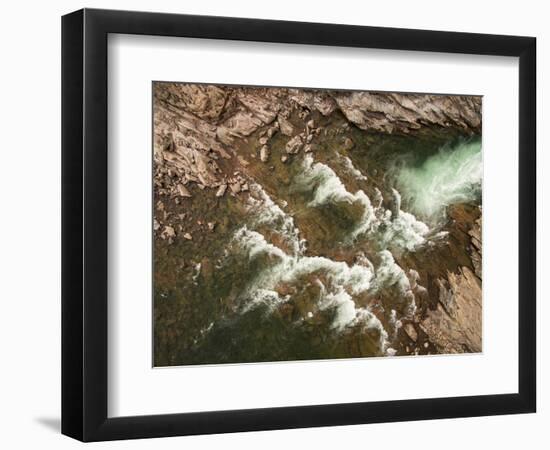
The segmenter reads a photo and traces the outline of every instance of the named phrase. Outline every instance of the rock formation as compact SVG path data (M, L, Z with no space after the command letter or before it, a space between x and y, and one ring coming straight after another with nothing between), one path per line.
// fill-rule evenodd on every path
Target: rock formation
M424 129L449 129L468 134L480 133L481 129L481 101L480 97L311 90L277 88L246 88L160 82L154 84L154 134L155 184L161 194L188 197L188 190L184 187L193 182L203 188L220 189L237 165L242 166L238 159L238 146L256 131L263 133L259 140L258 157L264 162L268 161L270 152L269 141L277 131L289 138L285 150L290 154L312 150L314 122L310 117L313 112L326 117L339 111L350 123L367 132L394 134L411 134ZM350 149L354 144L348 137L345 146ZM225 165L221 160L229 160Z
M382 235L386 229L389 242L413 215L402 212L401 197L397 190L384 185L384 173L357 170L349 157L366 149L363 136L381 136L392 138L447 136L472 136L481 134L481 97L279 88L259 88L156 82L153 89L154 137L153 141L155 210L153 230L164 259L181 257L177 242L184 242L188 261L179 263L173 274L157 274L162 283L172 276L176 281L182 272L188 271L194 286L217 268L210 256L197 254L205 247L214 254L218 243L213 239L231 228L228 221L212 212L216 205L229 205L237 211L246 210L254 202L265 202L271 209L263 213L296 239L296 247L300 247L297 224L283 217L285 199L275 203L258 185L258 173L265 178L278 169L278 180L286 189L290 184L290 171L295 176L304 168L296 164L320 154L320 147L330 140L342 153L333 152L350 179L350 188L336 177L328 187L337 191L323 196L341 195L344 203L356 207L356 211L336 211L338 217L325 223L299 224L304 230L332 242L331 231L366 216L370 209ZM365 267L381 279L386 276L389 281L385 288L364 293L358 301L359 311L369 311L371 322L379 320L390 330L392 346L384 350L386 355L477 352L482 351L482 223L480 206L463 207L449 209L450 236L444 251L445 263L435 260L429 246L418 255L409 255L407 246L391 257L383 272L368 259L380 250L366 244L361 249L343 248L329 249L331 261ZM373 342L384 339L383 333L368 327L351 327L337 347L342 354L355 356L378 354ZM278 305L275 313L290 323L300 321L309 326L329 323L329 313L303 299ZM306 279L312 286L304 288L282 283L273 288L280 297L305 295L323 277L311 272ZM265 259L270 260L281 252L292 253L292 247L266 223L263 232L274 247ZM238 294L232 291L228 298L215 298L223 311L235 311ZM311 192L322 177L332 177L329 166L312 177ZM384 300L394 301L400 295L407 301L393 310L384 307ZM185 347L196 343L186 336ZM179 331L171 330L171 343ZM198 337L207 333L202 329L195 332ZM253 217L262 213L252 210L249 215ZM422 266L428 260L431 272ZM165 318L170 325L177 319ZM307 242L314 249L317 242Z

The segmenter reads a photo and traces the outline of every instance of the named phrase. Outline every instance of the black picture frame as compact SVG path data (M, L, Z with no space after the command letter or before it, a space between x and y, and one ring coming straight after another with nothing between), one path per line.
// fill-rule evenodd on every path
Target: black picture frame
M536 402L536 38L526 37L263 20L84 9L62 17L62 433L83 441L93 441L308 427L448 418L535 412ZM446 398L439 398L206 412L109 418L107 414L108 387L107 364L107 264L108 245L107 208L107 38L109 33L352 47L519 57L519 292L519 384L517 393Z

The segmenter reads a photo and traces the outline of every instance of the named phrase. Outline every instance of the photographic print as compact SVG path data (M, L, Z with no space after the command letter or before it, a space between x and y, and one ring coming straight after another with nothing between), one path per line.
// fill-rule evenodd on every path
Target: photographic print
M152 83L153 115L153 363L155 367L213 364L470 353L482 352L482 98L477 96L216 85L156 81Z

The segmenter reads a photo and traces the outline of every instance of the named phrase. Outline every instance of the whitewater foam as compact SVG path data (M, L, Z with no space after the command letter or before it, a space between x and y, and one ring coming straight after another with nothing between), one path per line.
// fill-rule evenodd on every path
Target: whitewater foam
M440 149L438 153L428 158L420 165L406 164L397 171L396 182L403 196L404 201L412 211L431 222L435 222L442 218L446 207L452 204L477 200L481 194L481 185L483 173L481 143L480 139L466 142L461 142L452 147L446 146Z
M244 296L247 300L243 307L243 311L247 311L256 306L263 304L273 307L289 299L279 295L275 289L278 285L296 282L300 277L318 274L324 281L317 279L313 282L319 287L320 294L317 306L321 310L331 307L335 309L333 328L340 331L351 324L362 324L369 327L375 327L378 320L372 313L364 308L357 308L351 296L359 295L368 291L374 274L367 265L359 264L349 265L344 262L334 261L328 258L317 256L289 255L279 248L268 242L262 234L243 226L235 235L234 240L241 250L247 253L249 258L253 259L263 254L272 256L279 259L263 269L249 285L245 291ZM381 334L385 333L380 322Z
M248 198L248 207L254 218L253 223L255 226L270 225L283 236L290 245L294 254L300 254L304 252L306 248L306 241L300 238L300 234L299 230L295 225L292 217L284 212L280 206L276 204L263 188L262 186L256 183L251 183L250 190L252 195Z
M355 178L360 181L366 181L368 177L364 175L360 170L355 167L352 161L349 157L342 155L338 153L337 152L338 158L341 161L345 171L352 175Z
M309 206L314 207L330 202L343 202L348 204L359 203L363 209L363 213L353 230L349 234L347 241L349 245L359 238L364 236L378 239L383 246L404 249L411 251L422 245L426 242L426 236L430 231L428 226L417 219L414 215L401 210L401 195L396 189L392 189L392 210L385 210L382 205L383 200L382 193L376 188L375 193L376 208L374 207L370 199L362 189L354 193L349 192L334 170L324 163L314 161L312 155L306 155L303 161L303 172L297 178L296 182L313 190L313 200L309 201Z

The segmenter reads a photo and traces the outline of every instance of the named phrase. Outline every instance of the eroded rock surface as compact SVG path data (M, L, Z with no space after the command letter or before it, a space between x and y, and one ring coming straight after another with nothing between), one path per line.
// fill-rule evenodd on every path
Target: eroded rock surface
M388 230L389 242L400 227L406 228L409 215L402 214L401 196L396 191L384 187L384 170L370 169L371 158L359 171L350 158L361 151L370 159L370 137L379 135L399 139L439 132L463 136L478 135L481 131L481 99L474 97L264 88L247 88L169 83L154 83L154 167L155 205L154 232L164 252L176 252L180 241L185 243L187 263L178 264L178 272L169 274L177 279L180 270L188 273L192 283L197 283L213 270L209 261L201 252L209 245L211 254L218 245L214 237L230 232L231 222L226 216L241 217L238 209L252 201L269 204L271 218L283 223L287 232L299 225L303 236L307 236L310 255L327 257L350 264L361 264L361 255L351 247L321 248L324 242L334 243L334 231L362 218L365 206L371 205ZM395 252L395 265L387 265L387 287L354 299L362 307L368 308L390 332L391 347L384 349L386 355L481 352L482 220L478 205L452 207L448 212L452 234L435 253L426 245L426 255L409 255L406 250ZM334 208L335 217L323 221L322 211L312 220L300 218L291 228L279 215L288 204L276 195L279 186L296 196L289 186L304 167L296 165L311 157L338 167L343 181L332 178L330 195L341 198L344 210L350 204L350 212ZM332 317L304 299L319 300L315 292L303 292L288 283L275 286L278 296L293 296L295 300L280 305L276 313L290 323L300 320L309 327L328 326ZM371 327L350 327L339 344L337 353L346 356L378 355L382 334ZM279 252L291 253L293 247L266 226L262 231ZM365 266L376 273L370 259L379 267L374 246L364 245ZM219 299L222 312L235 309L237 293L231 291L227 298ZM321 180L331 178L330 169L314 176L310 192ZM253 192L255 184L261 181L274 197L273 202L266 192ZM315 286L315 273L304 281ZM215 214L220 205L227 209L223 213ZM159 277L163 283L166 272L159 271ZM370 201L363 203L362 189ZM275 187L267 181L273 176Z
M426 128L452 129L467 134L479 133L481 129L481 99L477 97L310 90L278 88L243 88L193 84L157 82L154 86L154 137L155 183L161 194L188 196L181 193L189 183L196 183L202 188L218 188L227 183L227 178L237 166L244 166L237 157L240 144L256 132L262 133L257 157L267 163L269 156L269 141L277 131L288 138L287 151L291 155L303 150L312 152L313 128L312 114L327 117L340 111L350 123L365 131L392 134L411 134ZM346 142L347 147L353 146L353 142ZM228 160L226 165L219 160Z

